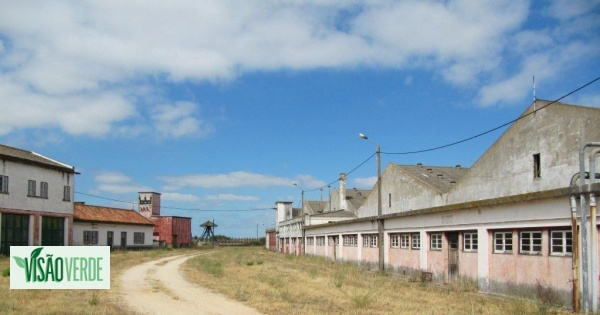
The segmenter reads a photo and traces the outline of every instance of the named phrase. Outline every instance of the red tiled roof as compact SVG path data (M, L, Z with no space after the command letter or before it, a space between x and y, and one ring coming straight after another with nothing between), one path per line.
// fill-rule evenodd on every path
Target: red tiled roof
M149 220L137 212L133 210L122 209L98 206L93 206L82 203L78 203L76 202L74 206L74 210L73 221L82 221L104 223L130 224L141 225L154 225L152 221Z

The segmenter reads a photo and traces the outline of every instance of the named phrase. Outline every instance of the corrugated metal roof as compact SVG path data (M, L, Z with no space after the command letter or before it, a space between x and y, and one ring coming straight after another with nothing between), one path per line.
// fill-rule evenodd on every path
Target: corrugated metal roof
M395 165L419 180L431 186L435 189L442 193L448 192L453 185L455 184L468 172L469 168L464 168L459 166L453 167L428 166L424 165L401 165L395 164Z
M80 221L104 223L129 224L140 225L154 225L152 221L149 220L134 210L120 209L107 207L86 205L83 203L75 202L74 208L73 221Z
M27 164L34 164L40 166L69 172L74 173L74 168L71 166L57 161L49 158L37 153L16 148L0 144L0 159L3 159L15 161Z

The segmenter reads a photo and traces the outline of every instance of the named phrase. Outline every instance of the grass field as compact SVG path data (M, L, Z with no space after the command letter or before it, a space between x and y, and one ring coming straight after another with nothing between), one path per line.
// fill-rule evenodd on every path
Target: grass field
M320 257L298 256L279 254L256 248L220 248L208 255L199 256L189 260L185 266L188 280L223 293L229 297L253 307L266 314L465 314L538 314L571 313L567 310L554 308L528 300L485 296L477 293L474 284L465 282L451 286L417 282L411 282L410 279L383 273L368 272L354 265L335 263Z
M335 263L319 257L285 255L271 252L259 247L230 247L211 250L209 254L193 258L184 265L184 271L189 281L194 282L255 308L266 314L488 314L540 314L569 313L568 310L554 308L528 300L497 298L477 294L473 285L469 283L460 283L454 286L435 285L412 282L408 279L383 273L372 273L350 264ZM168 256L198 252L198 249L117 251L111 253L111 290L9 290L9 258L0 258L0 314L130 314L120 301L119 277L126 269L143 262Z

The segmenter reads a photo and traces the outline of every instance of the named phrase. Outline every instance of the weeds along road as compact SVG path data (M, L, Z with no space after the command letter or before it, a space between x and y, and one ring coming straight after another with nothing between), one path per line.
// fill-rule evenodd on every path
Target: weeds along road
M148 262L128 269L120 278L121 282L122 297L125 303L133 310L142 314L250 314L260 314L259 312L238 302L229 299L222 295L211 292L209 290L187 282L180 271L180 265L188 259L198 254L183 255L164 258Z

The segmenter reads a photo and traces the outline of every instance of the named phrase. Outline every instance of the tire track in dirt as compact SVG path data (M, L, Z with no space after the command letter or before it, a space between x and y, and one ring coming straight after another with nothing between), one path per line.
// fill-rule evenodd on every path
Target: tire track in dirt
M144 263L129 269L120 277L121 283L121 292L124 302L135 311L144 314L208 314L212 315L223 314L262 314L255 310L236 301L231 300L220 294L214 293L209 290L188 282L184 278L179 268L185 261L197 255L179 255L181 256L168 257Z

